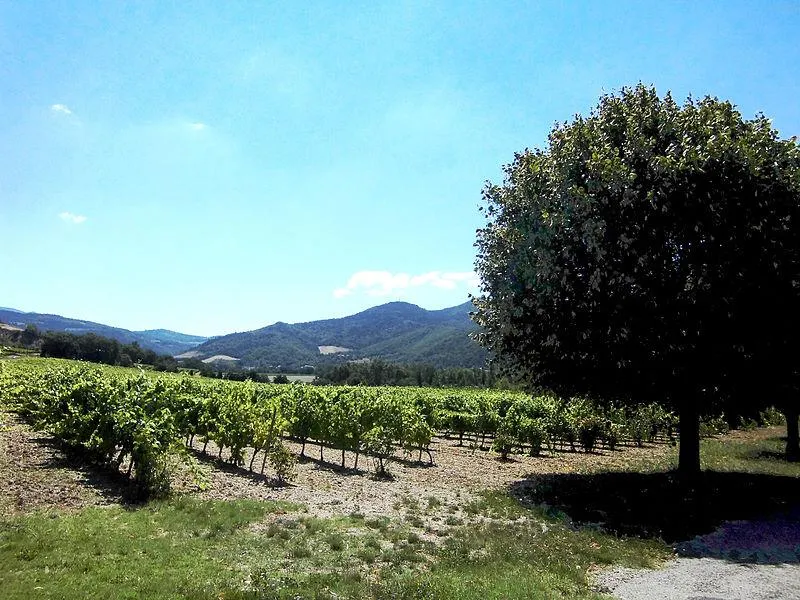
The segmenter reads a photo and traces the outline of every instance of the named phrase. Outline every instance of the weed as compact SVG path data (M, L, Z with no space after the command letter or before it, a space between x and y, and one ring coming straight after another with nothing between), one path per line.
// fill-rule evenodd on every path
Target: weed
M431 510L435 509L442 505L442 501L435 496L427 496L427 508Z
M331 533L326 536L325 540L328 545L332 551L337 552L341 552L345 547L345 539L343 535L339 533Z

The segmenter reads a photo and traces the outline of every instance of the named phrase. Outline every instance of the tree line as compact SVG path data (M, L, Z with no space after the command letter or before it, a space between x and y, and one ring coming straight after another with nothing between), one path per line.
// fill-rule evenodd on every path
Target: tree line
M42 333L37 333L37 337L33 338L31 344L38 346L42 357L60 358L85 361L103 364L129 367L138 364L151 365L155 370L175 372L178 370L178 363L173 357L166 355L159 355L155 351L143 348L136 342L123 344L114 339L92 333L80 334L49 331Z
M466 387L481 388L510 387L511 383L505 378L498 378L493 369L455 367L438 368L428 364L400 364L377 359L368 361L318 366L314 384L325 385L405 386L414 387Z

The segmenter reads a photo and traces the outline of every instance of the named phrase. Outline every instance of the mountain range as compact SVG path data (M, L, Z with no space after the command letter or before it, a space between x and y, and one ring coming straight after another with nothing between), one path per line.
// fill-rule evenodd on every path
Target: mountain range
M209 338L193 336L162 329L141 331L132 331L91 322L50 315L0 308L0 322L21 326L33 324L43 331L50 330L99 334L126 343L137 342L144 348L186 359L195 358L205 362L230 361L240 366L269 370L277 369L292 370L308 366L378 358L392 362L431 364L438 367L479 367L485 365L486 351L468 336L477 328L468 315L473 305L469 302L441 310L427 310L407 302L390 302L347 317L292 324L280 322L257 330Z
M293 324L279 322L257 330L220 336L206 342L189 352L187 356L206 360L227 357L235 359L243 366L269 370L277 368L292 369L330 363L378 358L393 362L429 364L440 367L479 367L485 365L486 353L468 334L477 328L468 315L473 305L469 302L441 310L427 310L407 302L390 302L347 317Z
M187 351L208 340L206 337L190 335L162 329L158 329L139 331L132 331L89 321L77 320L56 315L27 312L9 308L0 308L0 322L23 327L30 324L34 325L41 331L63 331L79 335L88 333L92 333L113 339L125 344L136 342L143 348L149 349L161 354L176 355Z

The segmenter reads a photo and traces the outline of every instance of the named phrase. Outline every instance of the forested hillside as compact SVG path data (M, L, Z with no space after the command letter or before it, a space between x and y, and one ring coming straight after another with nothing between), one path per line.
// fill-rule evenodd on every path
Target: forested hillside
M239 358L242 365L260 368L291 368L373 358L406 363L425 363L440 367L480 367L485 363L486 353L468 335L476 328L468 316L472 306L469 302L451 308L430 311L405 302L393 302L372 308L348 317L294 324L279 323L253 331L232 334L213 339L193 349L198 358L223 355Z
M139 331L132 331L89 321L78 320L55 315L30 312L24 312L7 308L0 308L0 322L7 323L24 329L26 325L34 325L42 332L47 331L66 332L78 335L90 333L113 339L123 344L137 343L143 348L162 354L175 355L186 351L209 339L205 337L190 335L162 329Z

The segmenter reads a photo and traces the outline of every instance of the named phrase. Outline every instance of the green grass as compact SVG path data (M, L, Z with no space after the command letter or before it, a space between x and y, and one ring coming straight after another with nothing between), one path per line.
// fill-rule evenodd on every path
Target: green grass
M599 599L588 587L587 572L602 565L654 566L672 554L656 533L635 537L608 534L593 527L579 528L559 510L526 506L507 493L492 490L468 501L446 504L426 498L401 497L397 505L407 513L400 518L351 516L325 519L313 517L301 507L280 503L248 501L205 501L184 497L128 509L120 507L88 508L76 513L43 512L0 519L0 587L3 599L208 599L245 600L315 598L413 599L417 598L490 599L494 598ZM702 455L713 506L730 511L730 518L742 518L747 498L783 497L800 476L800 465L782 462L781 430L769 429L702 441ZM658 469L672 466L653 463L642 473L562 474L563 502L587 510L587 521L596 521L595 512L610 521L618 509L619 525L638 527L637 531L658 531L662 525L649 523L660 498L669 522L684 520L685 516L669 517L670 506L681 506L669 473ZM417 511L448 525L434 544L419 528L423 521ZM642 494L648 484L654 490L647 501ZM720 503L723 498L737 498L737 502ZM547 504L558 505L551 494ZM578 512L564 508L575 519Z
M179 498L134 509L92 507L75 514L39 513L0 521L0 585L4 599L27 598L91 599L268 598L415 598L424 592L436 598L594 598L586 586L586 571L591 564L621 563L635 565L651 564L666 556L666 549L658 543L619 539L595 532L572 531L567 525L539 510L528 510L502 494L487 494L474 510L488 517L501 513L508 518L528 516L510 525L494 523L453 528L443 546L437 548L399 520L354 518L318 519L304 515L285 504L246 501L224 502Z
M0 526L0 587L4 599L25 598L84 598L89 599L124 598L184 598L208 596L231 579L229 559L222 551L245 525L261 518L266 512L280 509L280 505L247 501L225 502L203 502L186 499L179 499L134 510L119 508L88 508L77 514L42 513L1 521Z
M738 433L737 435L704 440L701 448L703 468L719 471L732 471L748 473L800 477L800 463L787 462L784 457L785 449L785 426L783 426Z

